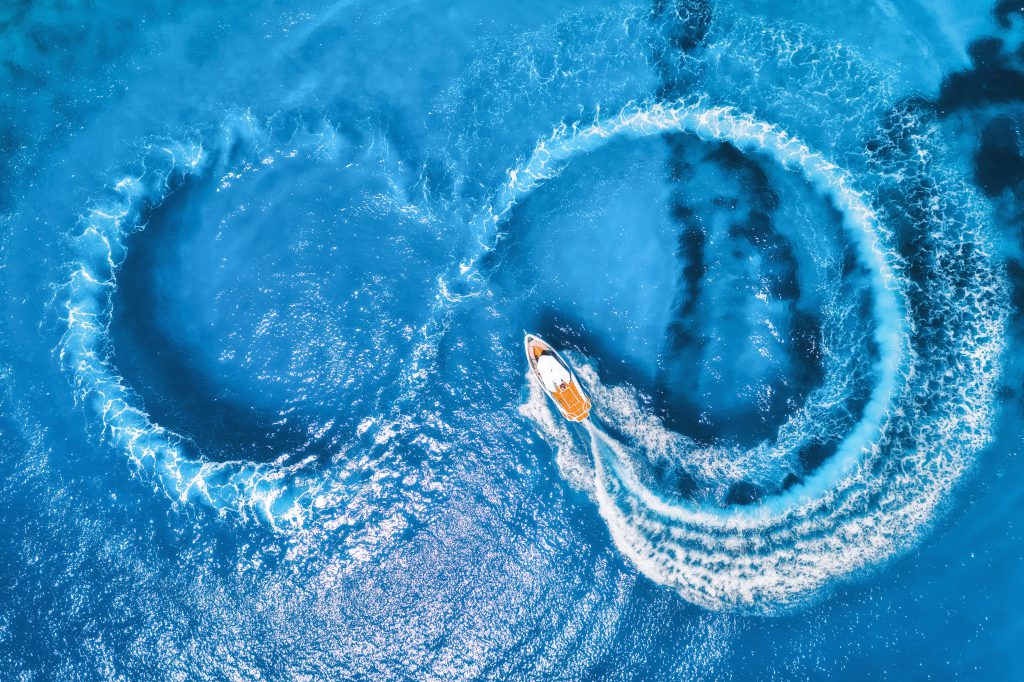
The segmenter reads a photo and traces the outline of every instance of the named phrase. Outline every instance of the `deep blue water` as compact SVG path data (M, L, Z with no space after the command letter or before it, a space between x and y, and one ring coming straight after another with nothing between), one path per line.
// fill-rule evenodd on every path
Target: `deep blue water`
M0 215L3 300L0 417L0 674L17 680L710 679L1012 679L1022 676L1024 369L1017 354L1024 337L1024 8L1014 2L879 2L421 3L299 2L6 3L0 10ZM522 330L539 333L570 357L595 404L589 426L564 423L525 373Z

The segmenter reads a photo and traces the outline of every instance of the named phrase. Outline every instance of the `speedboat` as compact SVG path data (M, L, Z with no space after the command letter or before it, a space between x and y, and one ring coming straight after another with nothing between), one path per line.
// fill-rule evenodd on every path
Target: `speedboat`
M525 337L525 350L528 362L533 374L563 417L569 421L580 422L588 418L591 407L591 403L569 365L551 346L538 336L527 333Z

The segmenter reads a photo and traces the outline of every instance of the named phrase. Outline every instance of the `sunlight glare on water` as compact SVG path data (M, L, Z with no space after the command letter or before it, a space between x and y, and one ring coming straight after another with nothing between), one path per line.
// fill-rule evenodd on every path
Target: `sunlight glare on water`
M157 1L73 7L43 1L0 9L2 283L0 460L5 474L0 576L0 669L5 679L603 679L1010 678L1020 666L1019 502L1022 372L1018 360L1024 146L1024 12L1011 4L779 3L692 0L614 3L218 3ZM593 404L589 422L566 422L527 370L522 330L539 334L566 355Z

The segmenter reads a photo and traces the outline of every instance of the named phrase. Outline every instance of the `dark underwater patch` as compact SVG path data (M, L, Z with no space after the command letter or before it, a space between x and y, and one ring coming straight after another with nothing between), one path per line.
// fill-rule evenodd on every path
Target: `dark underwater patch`
M755 504L763 499L765 492L762 488L752 483L745 481L741 481L732 485L729 490L726 497L726 504L730 505L745 506Z
M820 321L797 308L801 297L796 254L789 238L776 229L775 216L782 202L760 160L726 143L709 144L681 134L663 136L670 152L666 170L673 186L669 214L679 225L678 249L680 284L666 330L654 404L667 426L705 444L723 438L732 442L753 443L772 437L791 411L823 377ZM790 342L784 345L786 371L765 376L772 390L764 394L751 387L723 385L720 390L741 392L745 396L729 409L713 405L685 387L705 360L715 334L728 334L735 324L728 319L737 311L705 300L711 258L719 259L729 254L740 270L740 279L753 277L771 300L786 302L783 325ZM701 196L688 182L710 168L729 179L714 196ZM717 255L708 253L711 228L717 231Z
M971 68L950 74L942 82L939 93L935 100L927 103L941 116L949 116L961 111L980 111L990 105L1024 105L1024 40L1012 50L1001 36L987 36L972 42L969 48ZM1022 114L1003 111L983 124L974 156L975 182L987 196L994 197L1008 190L1019 192L1024 179L1024 134L1022 130ZM993 9L993 14L1001 27L1008 30L1011 26L1010 16L1017 14L1024 16L1024 7L1016 0L1000 0Z
M802 482L802 479L794 473L790 471L783 480L781 487L782 491L787 491L796 485Z
M993 9L993 13L1000 27L1006 29L1011 28L1011 16L1017 14L1024 17L1024 4L1019 0L999 0Z
M1004 41L997 37L985 37L972 42L968 51L972 62L972 69L951 74L944 79L935 105L941 116L957 110L982 107L992 104L1024 101L1024 75L1017 55L1006 52Z
M801 310L795 310L792 315L791 322L791 335L793 347L792 356L801 360L793 363L794 379L798 385L811 386L820 385L824 378L824 373L822 347L822 329L821 322L817 315Z
M817 469L830 457L835 453L836 447L834 443L828 442L816 442L803 447L799 452L797 458L806 474L812 473Z
M979 146L975 155L975 180L988 197L999 196L1003 191L1015 189L1024 182L1024 138L1019 121L1007 116L999 116L986 124L981 133Z
M1011 303L1018 318L1024 314L1024 266L1016 259L1009 259L1007 265L1007 273L1011 287Z

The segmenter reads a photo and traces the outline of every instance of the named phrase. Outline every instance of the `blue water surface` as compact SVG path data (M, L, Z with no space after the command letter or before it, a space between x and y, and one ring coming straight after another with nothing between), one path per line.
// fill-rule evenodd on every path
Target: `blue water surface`
M1024 538L1020 529L1024 370L1018 358L1024 290L1024 9L1011 2L519 2L294 2L11 2L0 8L0 250L3 316L0 326L0 677L15 680L1018 679L1024 661ZM563 422L528 375L521 344L526 329L565 351L594 402L589 424Z

